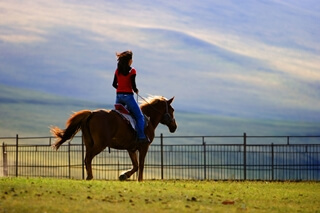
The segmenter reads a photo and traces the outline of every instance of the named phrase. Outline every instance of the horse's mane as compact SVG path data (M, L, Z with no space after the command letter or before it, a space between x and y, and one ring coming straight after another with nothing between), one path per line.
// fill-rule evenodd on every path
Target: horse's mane
M150 105L157 103L159 101L167 101L167 99L165 97L161 96L150 96L148 97L143 99L139 101L140 105L140 107L143 107L147 105L152 104Z

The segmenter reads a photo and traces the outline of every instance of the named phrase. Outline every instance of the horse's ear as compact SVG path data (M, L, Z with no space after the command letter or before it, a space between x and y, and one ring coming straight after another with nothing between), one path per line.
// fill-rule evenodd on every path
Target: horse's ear
M175 97L172 97L169 101L168 99L168 103L171 104L173 101Z

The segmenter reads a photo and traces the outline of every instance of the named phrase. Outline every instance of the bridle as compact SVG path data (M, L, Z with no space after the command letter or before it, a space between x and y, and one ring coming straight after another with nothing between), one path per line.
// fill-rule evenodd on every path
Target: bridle
M168 126L170 124L173 122L174 122L174 117L173 119L169 113L167 100L166 102L166 112L163 116L161 120L162 123Z
M176 120L170 116L172 115L169 114L168 104L167 101L165 101L166 105L166 111L163 115L160 121L161 123L166 125L168 126L173 122ZM139 97L144 101L150 105L154 110L160 113L163 113L161 112L153 106L144 98L138 94L137 93L137 98Z

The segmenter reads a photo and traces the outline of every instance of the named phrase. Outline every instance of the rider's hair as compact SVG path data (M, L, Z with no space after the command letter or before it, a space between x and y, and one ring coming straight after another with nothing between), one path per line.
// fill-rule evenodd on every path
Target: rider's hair
M123 75L128 75L128 74L131 69L130 65L129 67L129 62L132 58L133 53L131 52L133 51L129 50L121 53L116 53L117 59L118 60L117 67L119 73Z

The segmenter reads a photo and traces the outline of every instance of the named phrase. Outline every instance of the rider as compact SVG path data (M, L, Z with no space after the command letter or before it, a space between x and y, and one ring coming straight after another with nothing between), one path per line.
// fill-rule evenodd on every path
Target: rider
M136 76L136 72L135 68L131 67L132 61L132 55L134 54L130 50L120 53L116 53L118 63L117 64L117 68L114 75L113 86L116 90L117 93L116 98L116 102L127 106L128 110L132 113L136 121L137 125L136 124L138 139L138 143L147 143L149 142L144 132L145 123L144 116L142 112L134 98L134 93L138 94L139 90L137 89L135 80Z

